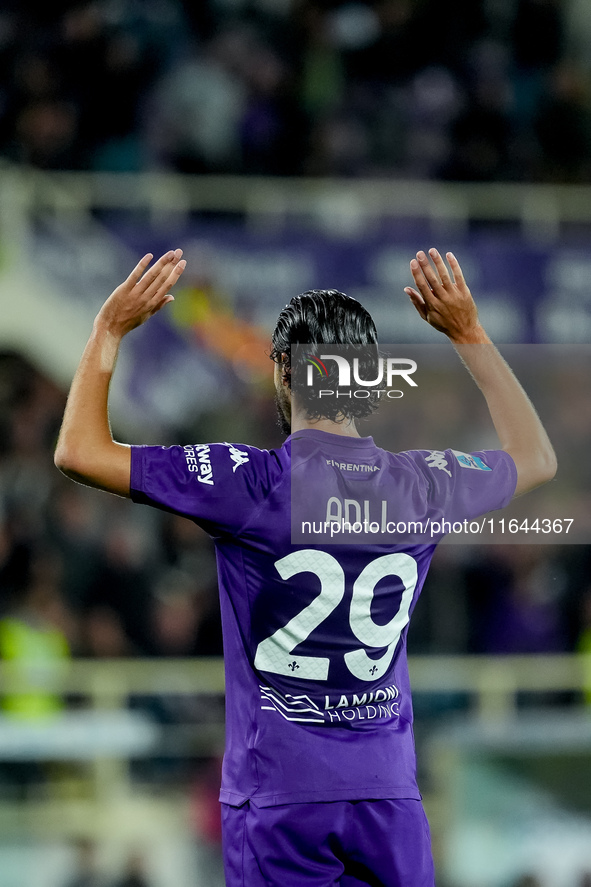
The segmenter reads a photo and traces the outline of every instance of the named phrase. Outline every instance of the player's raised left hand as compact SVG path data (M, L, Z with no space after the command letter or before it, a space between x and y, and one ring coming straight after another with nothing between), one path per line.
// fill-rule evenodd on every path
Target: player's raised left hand
M117 338L121 338L130 331L143 323L174 298L170 293L171 288L175 285L186 267L186 261L182 259L182 249L167 252L150 267L153 257L152 253L145 255L124 282L114 290L102 307L95 321L99 326L104 327Z
M409 264L416 288L406 287L405 291L424 320L436 329L448 336L454 344L490 342L479 322L477 309L474 300L466 283L460 266L454 255L450 252L446 253L449 269L436 249L430 249L428 257L424 251L419 251L416 256Z

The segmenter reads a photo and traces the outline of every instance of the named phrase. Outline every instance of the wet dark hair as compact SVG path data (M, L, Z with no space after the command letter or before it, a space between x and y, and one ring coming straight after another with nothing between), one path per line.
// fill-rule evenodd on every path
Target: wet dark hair
M358 346L363 345L377 346L364 354L362 361L368 368L378 357L376 327L370 314L357 300L336 290L311 290L292 298L279 315L272 337L271 359L279 365L287 376L289 385L302 379L308 364L306 357L310 357L316 345ZM360 400L324 400L320 404L317 391L298 386L298 397L304 397L308 418L327 418L335 421L368 417L377 407L376 396ZM324 388L336 388L338 376L337 367L331 367L331 373L321 381ZM310 351L296 360L292 352L293 345L311 345Z

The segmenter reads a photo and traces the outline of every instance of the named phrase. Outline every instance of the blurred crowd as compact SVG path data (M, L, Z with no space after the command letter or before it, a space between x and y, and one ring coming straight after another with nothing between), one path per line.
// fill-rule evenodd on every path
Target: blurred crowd
M190 521L132 505L129 501L73 484L54 468L52 455L65 401L64 393L19 355L4 352L0 358L0 657L8 660L26 656L39 663L72 656L95 657L221 655L221 642L214 553L209 538ZM51 705L45 696L40 700L18 697L13 705L27 705L25 713L35 714L40 706ZM11 708L11 699L4 697L4 707Z
M591 23L586 0L340 0L87 0L60 0L46 5L23 0L4 0L0 5L0 157L42 169L137 170L278 175L395 176L471 181L516 181L591 182Z

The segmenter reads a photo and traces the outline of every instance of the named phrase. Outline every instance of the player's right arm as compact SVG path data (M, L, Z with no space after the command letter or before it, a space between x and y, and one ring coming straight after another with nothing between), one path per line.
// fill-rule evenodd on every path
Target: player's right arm
M416 289L407 286L405 290L422 318L432 326L447 335L485 397L501 446L512 457L517 469L516 495L526 492L552 479L557 467L555 452L545 430L529 398L510 368L491 341L479 321L476 306L457 260L452 253L445 254L451 269L451 274L437 250L431 249L429 253L431 260L421 250L410 264Z
M113 440L108 415L108 393L120 344L126 334L146 320L173 298L169 292L184 270L185 262L181 260L182 250L166 252L150 269L152 254L146 255L127 278L108 298L96 317L91 334L73 380L68 398L54 458L56 466L69 477L81 483L128 497L130 493L130 476L131 454L130 448Z

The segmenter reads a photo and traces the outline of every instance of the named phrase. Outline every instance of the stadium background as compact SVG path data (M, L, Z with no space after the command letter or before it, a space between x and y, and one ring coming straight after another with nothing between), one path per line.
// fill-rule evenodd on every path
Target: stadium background
M488 330L501 343L587 344L591 330L591 187L591 13L585 0L387 0L343 3L308 0L99 0L91 3L0 3L0 657L0 887L65 887L71 885L214 887L220 882L217 786L223 737L223 685L214 560L208 538L189 523L74 485L53 469L52 452L68 386L97 308L142 253L181 245L190 264L172 307L126 340L115 380L112 415L116 436L130 442L243 441L266 447L279 444L266 351L274 318L288 297L311 286L335 286L361 299L375 315L383 342L437 342L404 299L408 259L420 247L452 248L463 262ZM441 887L582 887L591 881L591 599L589 545L529 545L442 547L409 632L422 786L432 826ZM590 409L584 347L580 374L567 370L534 393L558 446L568 445L570 468L577 468L579 514L588 514ZM405 446L439 446L436 410L425 410L406 431ZM462 435L475 436L472 406L456 402L443 381L438 403Z

